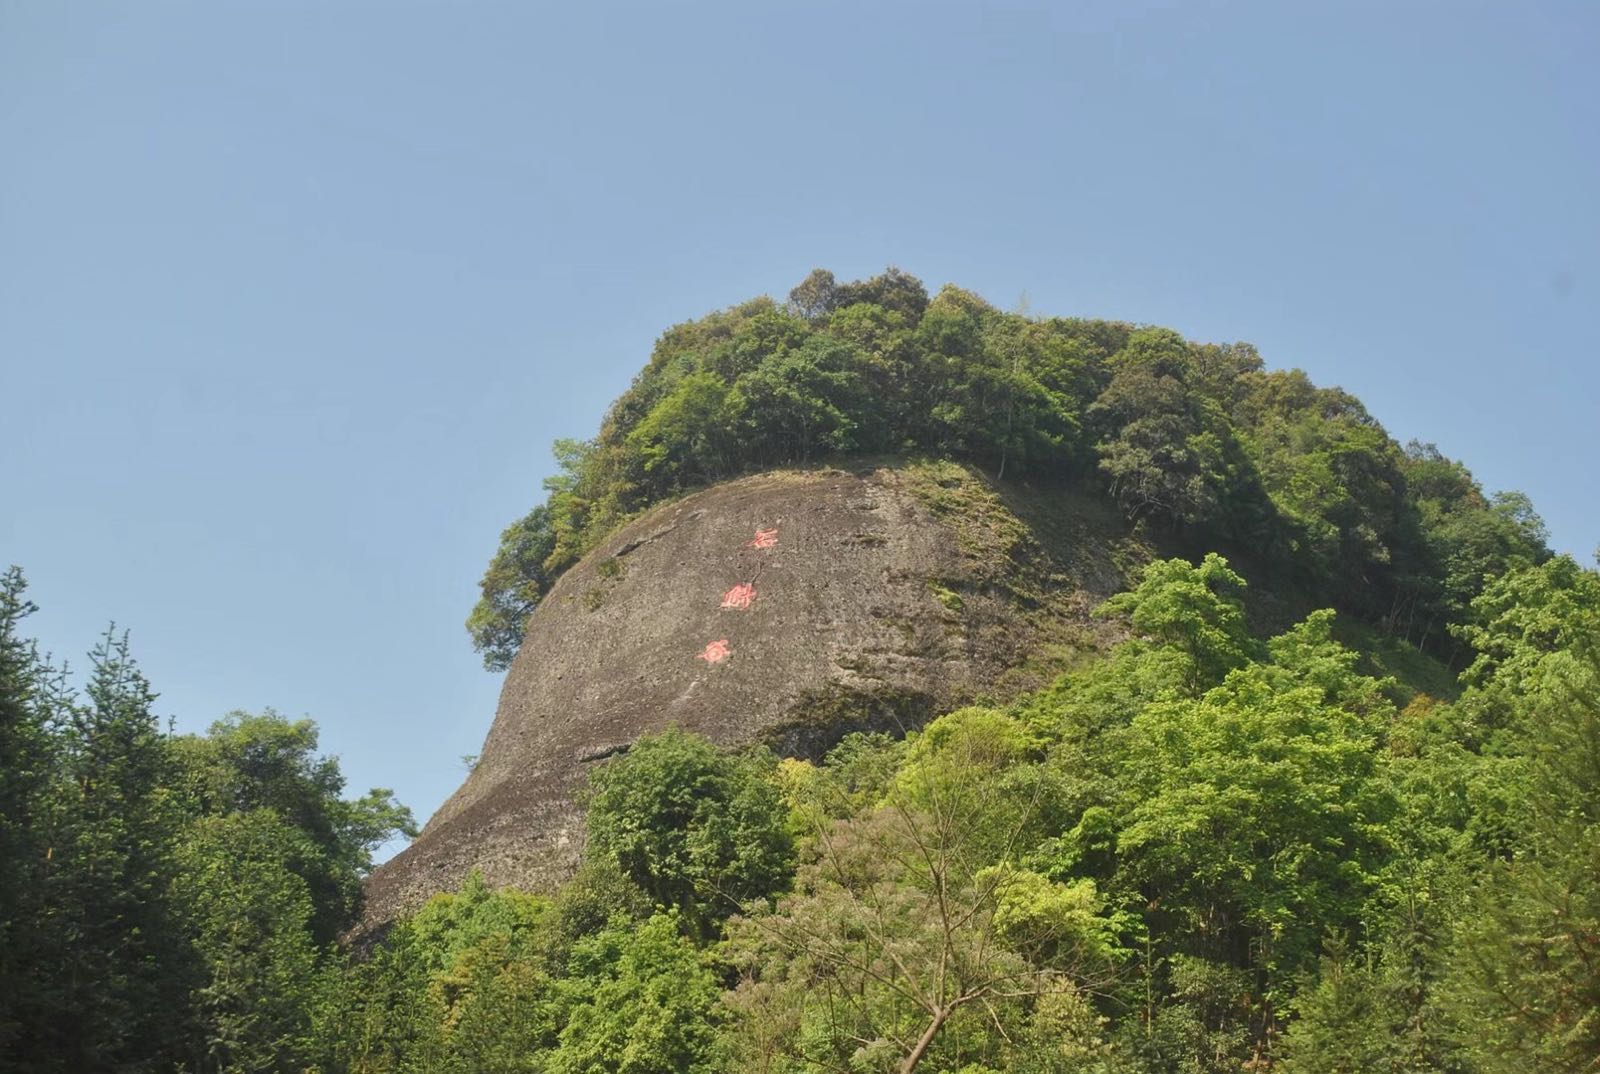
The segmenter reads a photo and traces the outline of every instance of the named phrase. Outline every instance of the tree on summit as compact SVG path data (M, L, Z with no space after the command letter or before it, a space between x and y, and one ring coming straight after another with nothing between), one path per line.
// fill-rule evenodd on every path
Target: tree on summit
M1191 388L1192 362L1186 343L1175 333L1162 329L1145 329L1131 335L1125 348L1111 359L1112 379L1089 411L1107 432L1098 445L1101 470L1110 478L1112 494L1132 518L1153 517L1179 525L1197 525L1214 518L1226 495L1227 482L1225 450L1228 433L1224 416L1211 400Z

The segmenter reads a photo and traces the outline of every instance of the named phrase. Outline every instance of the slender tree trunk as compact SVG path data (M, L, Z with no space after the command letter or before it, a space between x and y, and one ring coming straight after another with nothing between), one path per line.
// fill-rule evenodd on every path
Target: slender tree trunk
M997 480L1003 480L1011 441L1013 425L1015 402L1014 394L1015 388L1014 383L1007 382L1008 398L1006 432L1003 443ZM1012 378L1015 379L1020 363L1020 354L1013 355Z
M952 1011L949 1007L942 1007L933 1016L921 1037L900 1068L900 1074L912 1074L922 1059Z

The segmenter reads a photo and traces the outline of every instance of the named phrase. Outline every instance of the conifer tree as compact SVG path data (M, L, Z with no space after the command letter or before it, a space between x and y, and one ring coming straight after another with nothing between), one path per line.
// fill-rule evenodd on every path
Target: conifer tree
M170 759L152 705L157 697L131 657L126 634L109 628L91 655L91 672L84 699L65 713L63 765L54 821L54 852L46 889L53 910L52 937L59 944L55 974L60 995L56 1023L45 1026L51 1069L145 1071L169 1068L193 977L187 943L173 921L167 896L174 871L174 848L179 818L166 785Z
M25 598L26 583L20 568L12 567L0 579L0 1072L26 1069L22 1056L36 1018L48 945L43 942L41 926L45 906L40 884L47 849L41 828L53 751L47 724L49 677L32 643L20 636L21 623L36 607Z

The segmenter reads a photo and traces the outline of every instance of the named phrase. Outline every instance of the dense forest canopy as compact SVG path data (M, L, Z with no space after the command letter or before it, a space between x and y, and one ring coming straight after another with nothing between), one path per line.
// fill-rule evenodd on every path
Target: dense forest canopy
M1176 538L1187 548L1244 547L1294 573L1311 592L1337 594L1341 607L1425 649L1460 655L1447 625L1462 622L1485 579L1548 557L1544 526L1521 494L1486 495L1467 469L1426 444L1398 445L1354 397L1336 388L1318 388L1300 370L1268 370L1249 344L1196 344L1167 329L1001 311L971 292L947 285L931 299L919 279L893 268L872 279L843 284L819 268L795 288L784 305L763 297L670 329L658 340L648 363L608 412L594 440L557 442L558 475L547 483L548 498L504 532L467 627L490 669L504 669L519 646L527 617L559 575L625 519L669 497L747 471L849 456L911 454L970 460L998 478L1026 476L1034 484L1089 483L1104 489L1130 518Z
M491 664L510 659L526 618L555 578L623 519L678 493L744 470L856 453L949 455L1029 483L1029 495L1089 484L1183 555L1153 558L1097 610L1124 638L1021 697L948 711L905 735L850 734L817 763L725 748L677 729L646 737L591 771L583 864L558 891L493 890L478 875L355 948L345 945L375 846L415 825L386 790L349 799L310 722L235 712L199 736L164 731L124 635L107 632L80 686L27 640L25 580L13 567L0 592L0 1072L363 1074L1370 1074L1590 1074L1600 1068L1600 573L1547 550L1542 525L1523 496L1486 496L1465 468L1425 445L1397 446L1354 398L1292 372L1267 371L1249 347L1194 345L1165 330L1003 313L953 287L930 299L917 280L893 270L857 284L814 272L782 307L763 299L672 329L591 443L564 443L548 500L506 533L471 626ZM1267 630L1244 613L1255 584L1245 561L1318 598L1318 610Z

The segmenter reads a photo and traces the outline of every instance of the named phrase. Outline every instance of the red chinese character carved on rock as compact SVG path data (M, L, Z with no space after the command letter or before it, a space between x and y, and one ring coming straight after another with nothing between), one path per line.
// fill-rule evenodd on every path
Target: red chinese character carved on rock
M697 658L705 661L709 664L714 665L722 662L730 656L731 652L727 639L721 639L708 644Z
M767 549L776 545L778 537L778 528L762 530L757 530L753 539L748 543L747 547L758 549Z
M720 609L744 610L749 608L755 596L755 586L750 583L741 583L728 590L721 599Z

